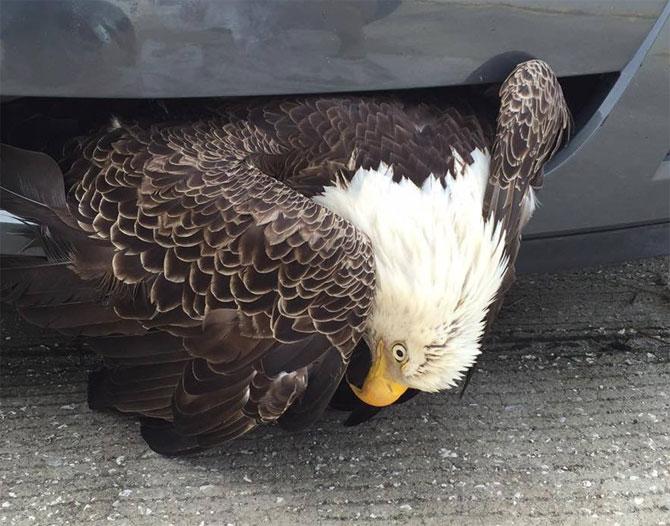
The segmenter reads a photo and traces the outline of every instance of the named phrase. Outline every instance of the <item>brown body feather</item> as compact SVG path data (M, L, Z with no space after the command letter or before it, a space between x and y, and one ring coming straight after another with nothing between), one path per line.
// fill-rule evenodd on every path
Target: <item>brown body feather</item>
M91 405L145 415L143 434L153 448L166 453L179 453L222 443L262 423L277 422L294 429L311 423L329 403L363 334L375 291L373 250L367 238L349 223L309 199L339 178L351 178L357 168L376 168L382 162L393 165L395 178L406 177L419 184L431 173L445 178L459 159L469 164L474 148L493 150L493 166L484 214L495 213L506 223L512 262L516 256L520 226L516 209L566 130L567 111L554 76L532 62L513 73L501 89L502 106L494 142L492 118L467 103L423 103L395 97L312 97L231 103L216 108L210 116L173 123L130 123L78 140L65 165L65 200L62 183L51 185L53 197L35 205L28 202L46 194L19 188L4 204L53 229L69 257L59 268L67 285L77 282L81 290L71 297L59 290L51 294L22 285L31 271L13 270L14 280L4 286L27 318L45 325L96 335L91 344L104 358L105 368L92 378ZM44 159L9 149L13 163L43 171Z

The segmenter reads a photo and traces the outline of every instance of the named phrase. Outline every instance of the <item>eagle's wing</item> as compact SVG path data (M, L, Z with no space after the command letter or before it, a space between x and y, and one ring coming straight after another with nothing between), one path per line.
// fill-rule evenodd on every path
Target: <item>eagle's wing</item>
M80 298L63 297L63 291L46 294L25 287L46 261L13 267L14 282L3 282L5 288L14 286L13 296L29 319L61 328L78 327L80 332L102 336L92 344L105 357L108 368L95 378L92 404L110 406L174 422L172 432L144 433L157 449L174 452L217 443L241 434L261 422L284 420L285 425L299 426L317 417L340 382L350 354L362 333L374 290L373 258L368 240L350 224L267 174L254 160L256 154L282 153L287 146L251 122L200 121L182 126L123 126L80 142L73 155L76 160L66 175L68 208L88 238L68 235L68 230L55 224L44 195L30 195L30 185L17 185L5 207L10 210L37 200L45 201L31 217L44 220L46 233L54 232L55 242L67 247L70 257L64 262L49 262L51 272L63 272L64 283L80 280L88 291ZM21 166L30 166L32 152L11 152L25 157ZM3 173L3 186L12 188L12 176Z
M510 238L518 238L522 224L523 201L531 186L538 187L541 183L544 164L553 156L570 134L571 118L560 84L547 64L537 59L519 64L502 84L500 91L500 109L497 120L497 126L492 155L489 184L485 201L485 215L493 213L497 219L501 220Z
M571 116L560 85L551 68L544 61L532 60L518 65L500 87L500 110L498 115L488 185L484 201L484 217L492 216L501 223L506 235L506 251L509 258L509 268L498 296L499 300L490 310L489 323L498 312L501 298L514 280L514 266L519 248L522 229L528 219L528 210L531 188L537 189L542 185L543 166L558 150L569 137L572 123Z
M514 69L503 83L499 91L500 103L488 182L483 205L484 218L494 217L504 229L508 267L495 300L488 310L486 321L486 332L488 333L501 308L505 295L515 280L515 265L521 239L521 232L532 212L530 189L539 189L542 185L544 164L552 157L570 136L572 118L560 85L552 70L544 61L531 60L520 64ZM463 395L476 368L472 367L468 371L461 391Z
M281 145L279 150L255 153L253 160L264 171L305 195L311 196L319 193L336 178L347 180L353 177L357 169L377 169L381 162L393 166L394 179L398 181L405 176L420 187L431 174L442 178L457 171L457 164L473 162L472 150L490 148L491 138L488 123L468 101L420 101L415 98L386 95L371 97L310 97L294 100L274 100L258 106L245 105L237 112L246 120L256 124ZM228 118L235 109L226 105L217 110Z

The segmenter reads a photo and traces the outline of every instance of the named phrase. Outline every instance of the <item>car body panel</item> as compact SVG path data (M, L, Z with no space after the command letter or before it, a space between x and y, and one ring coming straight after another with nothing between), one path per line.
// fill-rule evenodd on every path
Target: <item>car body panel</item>
M480 66L501 53L518 51L547 60L560 77L621 70L636 51L663 9L664 0L542 0L511 0L499 3L483 0L460 1L370 0L189 0L1 0L0 38L2 49L2 95L21 96L112 97L198 97L396 89L501 81L505 68L480 72Z
M670 2L643 45L622 72L619 81L615 84L596 112L571 141L571 145L558 155L547 168L547 175L540 199L542 204L528 227L528 234L589 229L670 220L670 179L667 175L667 156L670 150L670 56L668 45L670 41Z
M563 80L607 73L612 80L592 102L590 111L577 116L577 134L547 167L541 205L527 228L521 259L526 270L569 266L570 251L583 252L589 245L589 235L598 236L615 247L610 251L594 247L601 257L573 257L574 262L612 261L617 243L631 243L645 254L666 253L670 231L670 21L670 0L518 1L354 0L188 0L0 0L0 93L5 101L14 97L166 98L364 91L500 83L516 64L532 56L548 61ZM3 249L20 246L21 230L11 225L3 229L14 236L11 245L3 241ZM562 251L561 258L528 256L542 253ZM624 246L620 254L632 254ZM620 228L622 236L610 233Z

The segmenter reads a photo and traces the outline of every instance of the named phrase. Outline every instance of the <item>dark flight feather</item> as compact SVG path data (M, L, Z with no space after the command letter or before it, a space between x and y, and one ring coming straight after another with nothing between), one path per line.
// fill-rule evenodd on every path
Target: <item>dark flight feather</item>
M573 121L558 80L548 65L540 60L530 60L519 65L512 71L500 88L499 92L501 108L498 114L496 134L492 152L491 169L484 201L483 213L485 217L493 216L501 222L506 233L506 253L509 259L509 265L495 301L488 311L486 323L487 334L501 308L505 295L515 280L515 263L519 250L524 217L524 202L531 189L538 190L542 187L544 165L570 137ZM467 371L460 394L463 396L476 370L475 365Z

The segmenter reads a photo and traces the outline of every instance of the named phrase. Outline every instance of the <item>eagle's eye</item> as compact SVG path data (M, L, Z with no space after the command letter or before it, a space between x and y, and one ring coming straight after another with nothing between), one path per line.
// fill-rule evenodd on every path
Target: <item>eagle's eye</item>
M396 360L397 361L401 363L404 362L407 356L407 352L405 348L402 344L398 343L397 343L393 345L392 350L393 355Z

